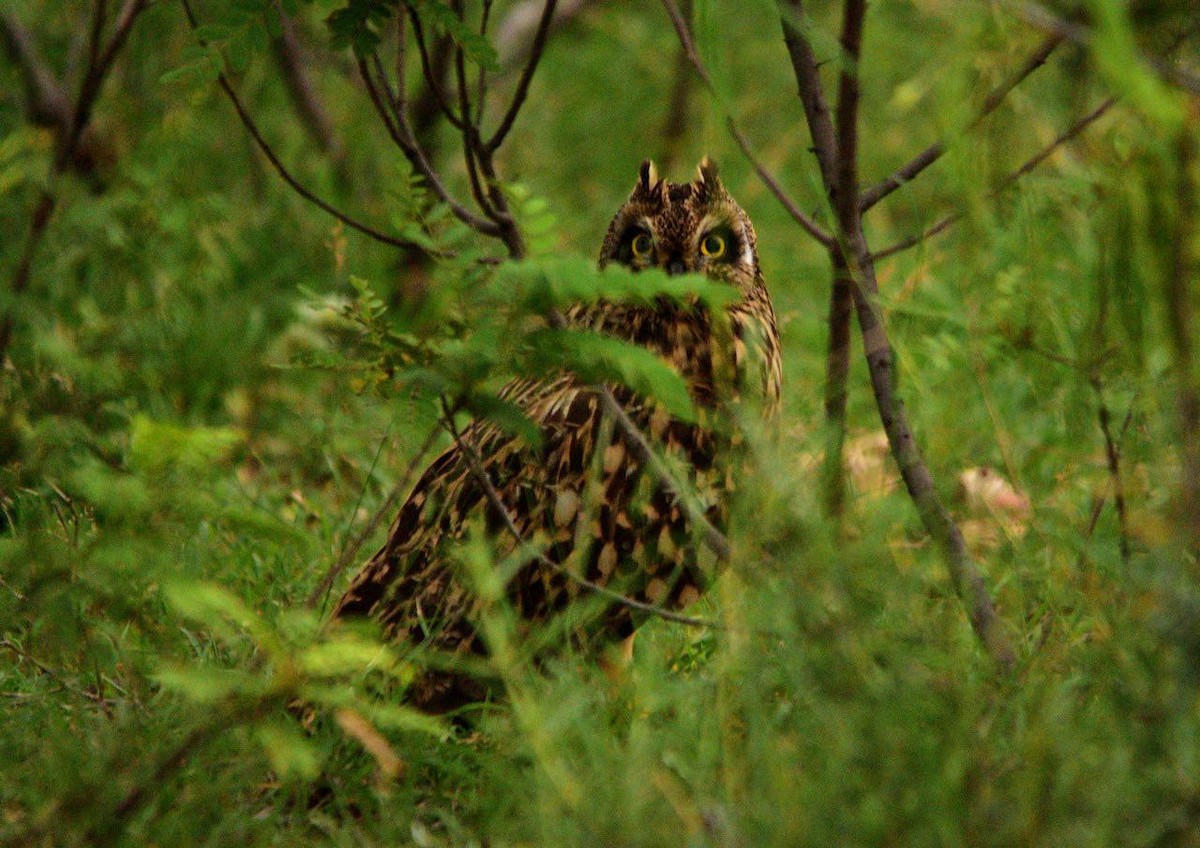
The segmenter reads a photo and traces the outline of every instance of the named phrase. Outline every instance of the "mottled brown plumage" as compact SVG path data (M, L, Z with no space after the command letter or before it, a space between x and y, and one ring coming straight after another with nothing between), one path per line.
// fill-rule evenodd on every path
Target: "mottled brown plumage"
M336 606L336 617L374 616L392 638L458 656L486 651L477 628L479 602L456 556L472 525L484 525L501 557L516 546L503 515L488 498L474 456L478 458L522 537L537 546L558 569L536 559L520 567L507 583L507 594L527 631L570 609L566 632L579 641L618 639L631 633L637 619L629 608L588 590L571 573L643 602L677 610L698 598L713 577L697 549L684 508L638 459L626 436L602 411L601 392L566 372L545 380L515 380L501 392L542 429L543 445L538 449L488 423L474 424L426 470L396 518L386 543L361 570ZM666 457L680 460L684 479L698 494L713 524L725 524L727 494L732 488L727 432L708 426L724 402L741 393L760 393L768 410L779 400L780 368L775 315L758 266L754 230L748 218L723 187L712 164L705 160L694 183L672 184L658 180L650 163L644 163L633 193L613 219L601 250L600 265L615 261L637 269L658 265L672 273L695 271L734 286L742 297L728 308L729 322L714 320L704 307L663 301L654 306L603 302L569 311L568 323L632 341L660 353L685 379L701 414L693 425L671 418L660 406L616 385L610 388L635 425ZM483 690L468 677L448 672L425 672L409 695L416 706L443 710L482 696Z

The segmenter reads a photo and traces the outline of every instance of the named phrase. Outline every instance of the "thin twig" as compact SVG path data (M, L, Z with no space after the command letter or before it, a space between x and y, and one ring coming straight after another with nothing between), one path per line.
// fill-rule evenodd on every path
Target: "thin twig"
M543 552L537 551L534 555L541 564L566 577L585 589L629 608L661 618L665 620L690 626L724 629L719 622L684 615L658 606L633 599L591 581L549 558ZM467 459L472 473L492 507L500 514L508 531L518 546L532 551L488 474L477 451L472 445L462 437L443 398L443 415L444 423L459 448Z
M405 112L399 108L389 110L367 63L360 58L358 62L359 71L373 105L385 124L391 138L436 197L445 204L458 219L481 234L499 238L503 236L503 229L493 222L475 215L451 194L429 161L416 136L410 121ZM415 246L411 249L429 252L425 249Z
M1065 38L1061 35L1053 33L1046 37L1038 47L1026 60L1021 67L988 94L980 110L966 127L968 131L974 128L996 109L1013 89L1047 61L1050 55ZM882 181L862 191L859 200L860 207L864 212L894 191L913 179L940 158L946 151L946 144L939 141L930 146Z
M1055 138L1052 142L1028 159L1014 171L1004 177L990 193L994 196L1010 187L1021 178L1034 170L1058 149L1075 138L1089 126L1101 117L1117 102L1115 98L1109 98L1078 120ZM954 212L941 219L919 234L912 235L873 253L871 257L873 261L881 260L920 244L929 238L941 233L965 216L961 212Z
M558 0L546 0L540 21L533 40L528 58L512 100L497 129L484 146L489 153L494 153L501 145L515 122L517 115L524 103L534 74L543 55L551 22Z
M835 244L834 236L827 231L811 216L800 209L796 202L786 191L778 180L766 167L756 154L749 140L731 118L727 118L727 128L741 150L755 170L759 177L792 218L797 223L820 244L828 249Z
M419 14L415 6L408 6L409 16L411 21L415 41L417 45L427 89L436 101L442 113L452 126L461 130L464 126L463 118L454 112L443 92L440 76L434 72Z
M392 515L404 494L409 489L412 478L428 452L432 447L441 429L440 425L435 425L410 459L404 471L383 502L362 528L343 548L338 558L321 581L310 594L306 602L307 607L312 608L325 599L337 578L354 559L364 543L369 539L388 516Z

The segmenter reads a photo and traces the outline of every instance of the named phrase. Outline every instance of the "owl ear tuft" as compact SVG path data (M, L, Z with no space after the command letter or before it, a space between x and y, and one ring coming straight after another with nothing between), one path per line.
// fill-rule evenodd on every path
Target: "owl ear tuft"
M698 180L706 186L712 188L720 187L719 170L717 164L706 154L697 166L698 176Z
M640 167L640 178L639 185L642 190L648 193L655 189L659 182L656 166L650 159L644 159Z

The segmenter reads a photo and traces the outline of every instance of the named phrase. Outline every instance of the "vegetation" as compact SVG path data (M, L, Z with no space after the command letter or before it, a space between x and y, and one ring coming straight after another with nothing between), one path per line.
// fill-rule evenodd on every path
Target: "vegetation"
M0 264L0 845L461 845L1200 845L1200 330L1200 35L1192 2L803 3L369 0L210 1L1 3ZM599 240L647 155L677 182L708 152L753 220L784 337L785 393L776 433L755 433L730 533L699 539L729 561L715 591L688 612L707 626L649 617L627 670L569 651L540 667L526 663L479 538L461 552L491 604L485 626L505 698L452 720L405 707L409 658L372 632L323 626L328 605L384 531L414 474L470 415L537 438L496 392L506 379L563 363L635 387L687 415L678 377L653 358L556 329L557 311L582 298L721 293L703 282L593 271Z

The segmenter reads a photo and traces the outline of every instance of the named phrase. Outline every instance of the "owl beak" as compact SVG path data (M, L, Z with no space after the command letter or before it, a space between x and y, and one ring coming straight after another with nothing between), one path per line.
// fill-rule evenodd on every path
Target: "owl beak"
M672 276L684 274L686 271L683 261L680 259L676 258L671 260L666 264L665 269L668 275Z

